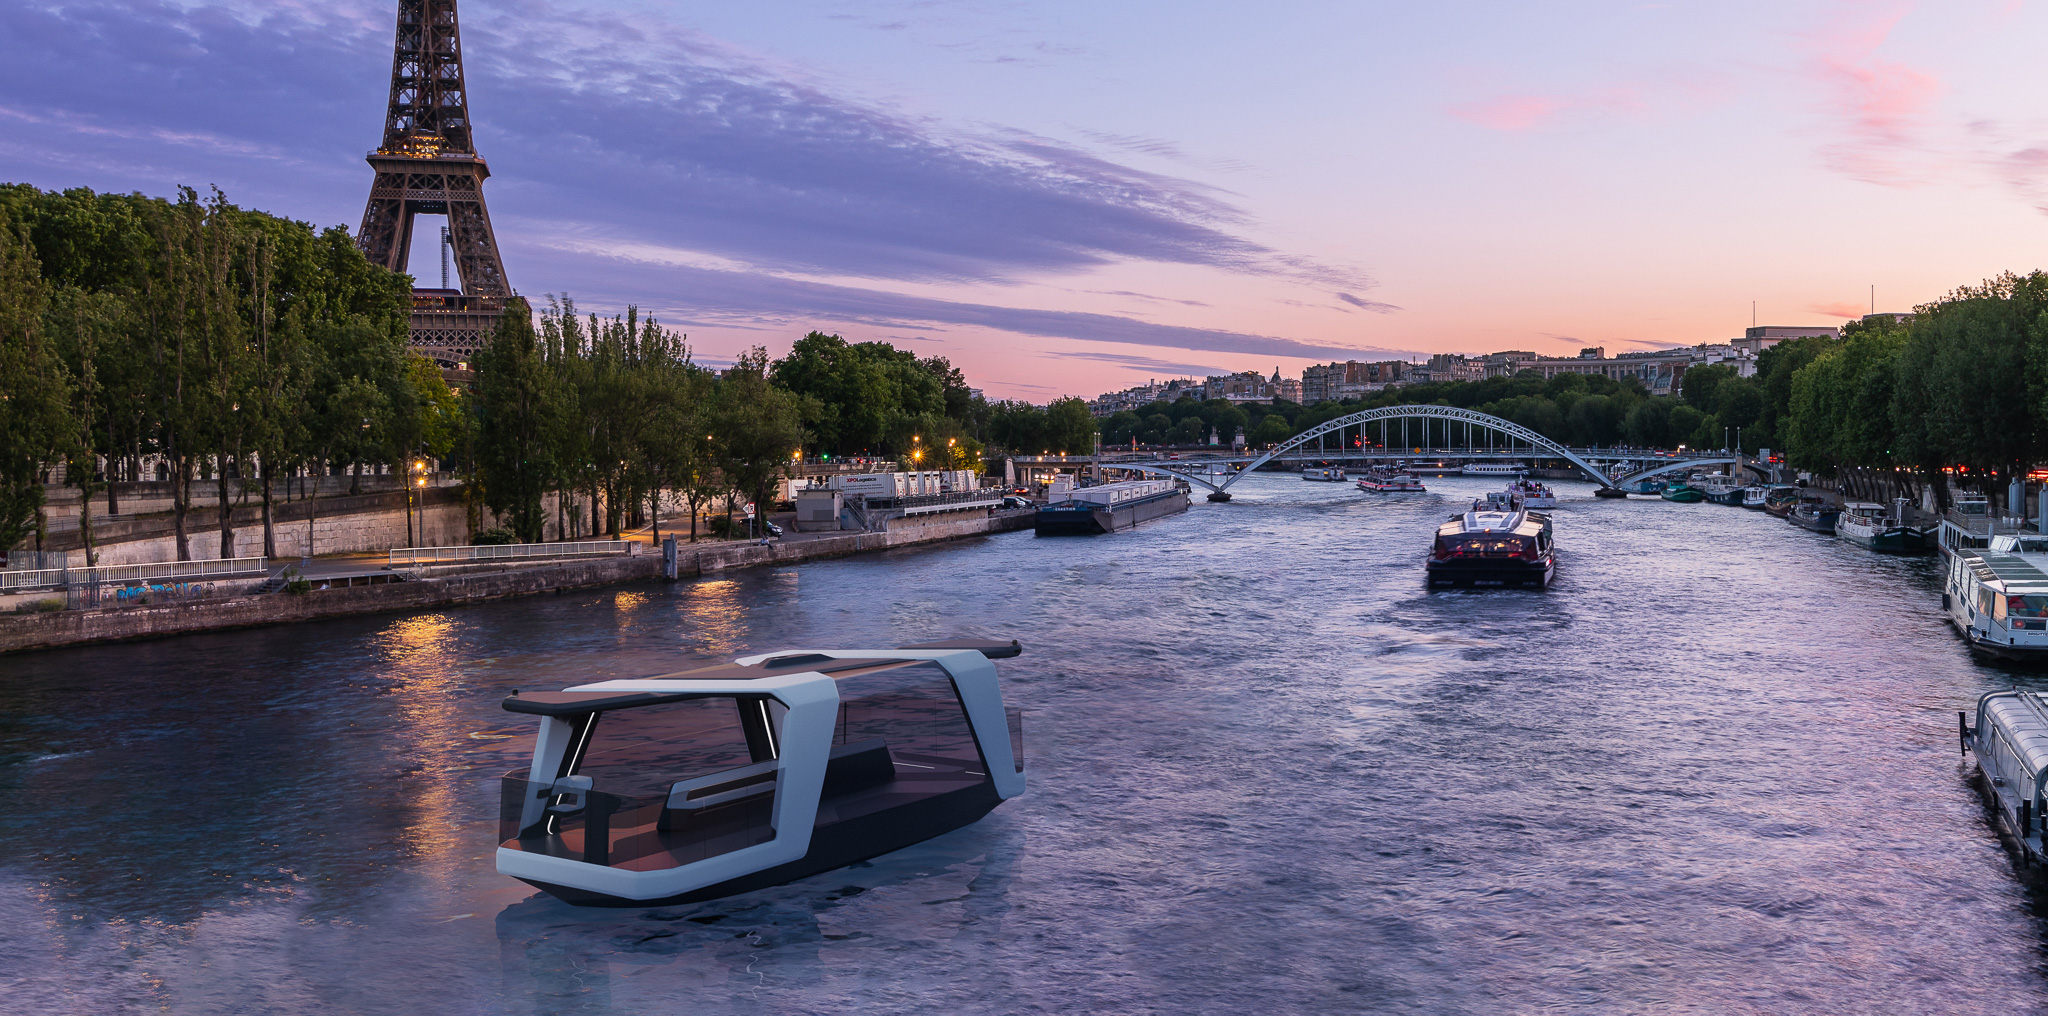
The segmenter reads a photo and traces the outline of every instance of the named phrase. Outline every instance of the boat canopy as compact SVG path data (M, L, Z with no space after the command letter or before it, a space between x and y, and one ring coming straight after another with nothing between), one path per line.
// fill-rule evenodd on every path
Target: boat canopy
M2038 814L2041 806L2043 772L2048 769L2048 703L2036 692L2014 690L1984 694L1979 700L1976 731L1979 762L1988 775L2019 800L2032 803L2030 810Z

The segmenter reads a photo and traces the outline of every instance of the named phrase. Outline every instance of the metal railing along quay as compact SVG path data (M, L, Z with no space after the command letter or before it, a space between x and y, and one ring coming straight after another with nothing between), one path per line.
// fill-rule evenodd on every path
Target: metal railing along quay
M147 582L222 579L267 574L266 559L258 556L235 558L88 567L0 571L0 593L59 588L76 581L88 581L98 584L121 584Z
M430 564L549 559L554 558L622 555L631 554L634 544L629 541L606 540L586 542L411 548L395 548L389 551L389 568Z

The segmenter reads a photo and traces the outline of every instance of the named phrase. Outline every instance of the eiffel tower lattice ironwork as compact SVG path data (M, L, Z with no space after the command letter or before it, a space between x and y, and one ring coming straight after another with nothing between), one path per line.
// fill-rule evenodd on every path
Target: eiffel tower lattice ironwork
M474 148L460 48L456 0L399 0L389 104L382 144L366 158L376 173L356 243L370 260L398 272L406 272L417 214L446 215L448 241L462 289L414 289L410 341L423 353L448 365L470 358L485 341L514 292L508 284L481 188L490 171Z

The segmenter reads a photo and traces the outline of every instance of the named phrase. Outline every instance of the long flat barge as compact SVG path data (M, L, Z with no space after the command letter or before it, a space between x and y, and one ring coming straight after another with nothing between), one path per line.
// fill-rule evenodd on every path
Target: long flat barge
M1067 491L1063 499L1038 508L1034 520L1034 530L1039 535L1087 535L1118 532L1148 521L1186 510L1190 504L1186 489L1176 482L1169 480L1135 480Z

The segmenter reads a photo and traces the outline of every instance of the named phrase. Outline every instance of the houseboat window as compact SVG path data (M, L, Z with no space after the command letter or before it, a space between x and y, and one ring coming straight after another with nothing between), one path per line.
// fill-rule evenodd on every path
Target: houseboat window
M735 697L717 697L600 713L576 774L592 777L594 790L624 796L663 794L676 782L750 764L753 760ZM741 707L757 700L751 698L737 702Z
M2029 618L2048 618L2048 595L2026 595L2005 597L2005 613L2012 617Z
M837 682L842 705L834 736L835 745L851 744L878 738L886 742L891 752L921 754L974 763L980 757L960 699L945 671L935 663L920 664L842 678Z
M2005 621L2007 616L2007 606L2005 597L1994 596L1991 613L1993 620L2001 622Z
M1979 587L1976 598L1978 613L1989 616L1994 611L1993 602L1996 598L1995 594L1987 588Z

